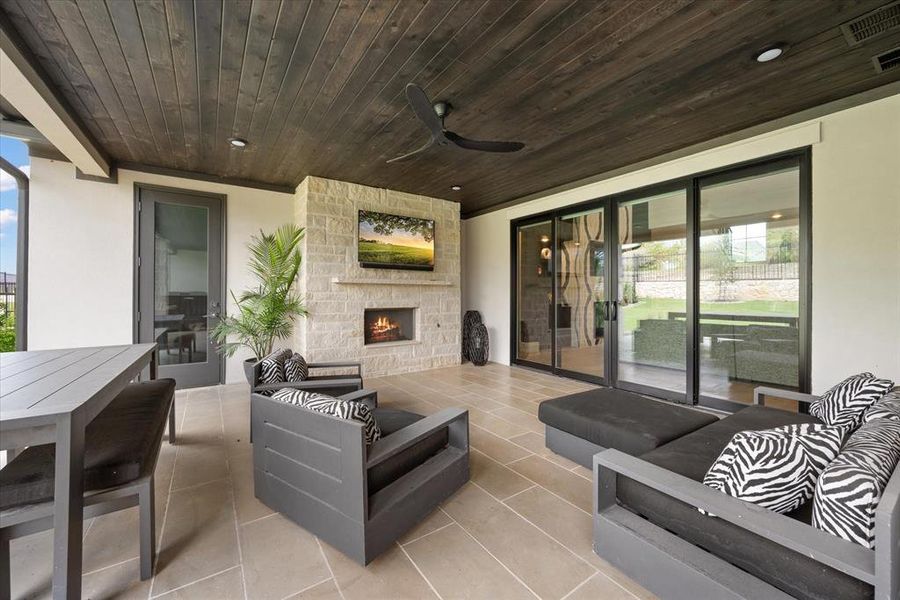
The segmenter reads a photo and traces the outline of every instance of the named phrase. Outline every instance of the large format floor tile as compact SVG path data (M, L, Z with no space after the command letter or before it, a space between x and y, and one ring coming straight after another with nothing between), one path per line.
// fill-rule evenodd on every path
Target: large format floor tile
M590 472L548 451L544 444L543 428L536 417L539 401L591 387L538 372L492 364L479 368L468 365L366 380L367 387L378 390L380 406L430 414L449 406L469 409L471 445L471 482L400 539L393 547L364 568L254 498L252 448L249 442L249 392L245 383L176 392L177 445L163 444L155 471L158 554L153 580L139 580L137 509L132 508L85 522L83 597L95 599L180 599L371 600L567 598L630 599L652 600L652 596L592 552ZM50 598L52 536L48 531L16 540L11 545L12 598Z

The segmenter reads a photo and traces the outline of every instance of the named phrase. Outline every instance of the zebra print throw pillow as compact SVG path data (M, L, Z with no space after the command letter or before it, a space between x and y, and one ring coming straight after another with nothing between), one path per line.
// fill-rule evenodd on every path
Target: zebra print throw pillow
M900 420L900 387L887 394L880 400L871 406L863 415L863 422L867 423L874 420L883 418L895 420Z
M294 353L291 357L286 360L284 364L285 375L286 381L295 382L306 380L309 375L309 371L308 366L305 360L300 354Z
M292 355L292 350L276 350L263 359L261 363L259 382L260 384L281 383L286 381L284 367L285 360ZM272 390L259 391L258 393L269 396L273 394Z
M318 393L299 390L291 388L283 388L275 392L272 396L273 399L289 404L300 406L304 406L307 401L312 400L336 400L333 397Z
M315 393L316 397L306 399L303 404L304 408L343 419L356 421L362 423L364 427L364 433L367 446L380 439L381 433L373 414L369 407L364 402L350 402Z
M838 454L846 433L846 429L816 424L796 424L760 431L747 431L736 433L706 474L702 483L726 494L780 513L786 513L796 509L812 497L818 476ZM704 515L709 512L699 509Z
M865 372L847 378L829 390L810 406L810 414L818 418L828 425L837 426L845 426L854 429L859 426L864 412L894 386L893 382L888 380L876 378L872 373Z
M900 458L900 420L882 418L873 420L863 425L849 438L845 447L838 457L824 470L817 483L813 508L813 525L819 529L869 548L875 547L874 526L875 512L884 490Z

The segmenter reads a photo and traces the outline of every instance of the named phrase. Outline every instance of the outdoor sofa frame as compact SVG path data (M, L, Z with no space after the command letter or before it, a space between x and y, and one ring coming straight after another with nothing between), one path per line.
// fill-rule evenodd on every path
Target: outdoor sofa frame
M597 554L636 580L650 591L668 599L716 598L721 599L787 599L791 596L617 504L616 489L617 474L631 479L689 505L706 510L722 519L874 586L875 600L896 600L900 595L900 468L896 468L876 509L875 524L876 549L872 550L840 538L788 517L723 494L696 481L616 450L606 450L595 455L593 464L594 480L593 512L594 516L594 549ZM754 393L754 403L764 405L766 395L810 404L817 396L759 386Z

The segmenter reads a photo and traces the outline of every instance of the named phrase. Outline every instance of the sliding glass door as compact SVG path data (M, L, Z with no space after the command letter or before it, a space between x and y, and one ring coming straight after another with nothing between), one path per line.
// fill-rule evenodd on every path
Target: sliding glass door
M752 401L752 389L760 384L802 391L809 390L809 155L805 151L753 164L688 178L539 215L514 224L513 360L577 378L681 402L703 403L731 410Z
M753 387L763 385L799 390L801 376L801 228L800 166L788 164L779 169L762 172L755 170L700 181L699 350L699 392L702 397L746 404L751 403Z
M562 215L556 219L556 365L559 369L582 375L595 380L602 380L605 372L605 325L606 293L605 210L601 207Z
M686 391L687 353L687 192L684 188L665 193L621 202L618 206L617 273L616 303L614 307L617 332L616 381L622 387L643 391L648 387L671 399L683 400Z
M543 220L521 225L516 228L516 300L515 321L516 340L514 357L521 362L552 367L553 349L553 285L552 220Z

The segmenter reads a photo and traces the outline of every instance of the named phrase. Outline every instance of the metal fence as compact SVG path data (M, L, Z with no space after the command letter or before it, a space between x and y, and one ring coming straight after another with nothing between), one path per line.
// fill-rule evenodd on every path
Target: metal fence
M686 255L678 255L661 260L647 256L630 256L622 257L622 266L623 278L635 282L655 282L682 281L686 280ZM729 268L729 278L736 281L745 280L790 280L799 278L799 264L795 262L775 263L759 262L736 263ZM701 280L714 280L721 278L721 270L701 269Z
M5 314L10 314L14 311L16 287L16 275L11 273L0 272L0 310Z

